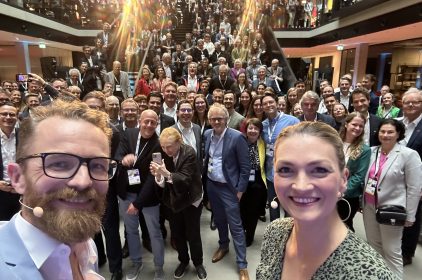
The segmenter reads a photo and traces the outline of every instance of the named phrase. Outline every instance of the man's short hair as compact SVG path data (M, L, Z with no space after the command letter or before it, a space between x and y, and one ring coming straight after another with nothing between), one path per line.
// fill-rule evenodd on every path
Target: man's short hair
M299 79L294 83L294 87L295 87L299 84L305 84L303 80Z
M312 99L316 101L316 104L319 104L320 103L320 99L318 94L316 92L312 91L306 91L303 95L299 102L301 106L303 103L305 98Z
M370 100L370 95L369 91L365 88L356 88L356 90L355 88L351 94L351 97L353 101L353 96L358 94L362 94L367 98L365 99Z
M152 97L156 97L160 98L162 104L163 102L163 98L162 94L156 91L152 91L152 93L151 91L147 98L147 102L148 104L151 98Z
M46 119L54 117L71 120L82 120L92 124L102 130L107 137L109 144L111 141L112 132L108 120L108 115L104 112L97 110L90 109L86 104L79 101L71 102L67 102L60 100L56 100L47 106L40 106L31 113L31 118L28 118L22 121L20 125L19 136L19 140L16 155L17 159L27 156L34 140L33 137L37 130L39 123Z
M191 104L190 101L186 99L179 101L177 105L177 111L179 111L180 106L184 104L188 104L193 108L192 102Z
M210 117L211 113L217 110L222 110L224 112L226 120L230 119L229 118L229 113L226 107L223 105L219 103L213 103L215 104L211 105L208 111L208 119L210 119Z
M84 97L82 101L85 102L86 102L86 100L93 98L100 100L102 104L101 108L104 109L105 109L105 100L104 93L100 91L92 91L88 93L84 96Z

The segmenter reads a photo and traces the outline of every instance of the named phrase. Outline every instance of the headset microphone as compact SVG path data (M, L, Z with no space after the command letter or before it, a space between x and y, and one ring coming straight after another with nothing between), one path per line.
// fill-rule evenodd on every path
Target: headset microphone
M33 208L26 205L22 202L22 198L20 198L19 201L20 204L26 208L30 210L32 210L32 211L34 215L35 216L39 218L41 218L42 217L44 212L42 208L37 206Z

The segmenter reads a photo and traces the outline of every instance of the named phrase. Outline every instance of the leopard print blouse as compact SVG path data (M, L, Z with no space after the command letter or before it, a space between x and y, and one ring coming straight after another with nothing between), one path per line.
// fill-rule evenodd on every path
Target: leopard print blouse
M355 280L360 279L364 280L375 279L384 280L397 279L384 262L381 256L363 240L350 231L349 231L345 239L317 270L311 279L314 280L333 280L346 279ZM285 250L285 246L293 228L293 218L286 218L273 221L266 229L263 239L261 254L261 259L256 272L256 280L280 280L283 267L283 263Z

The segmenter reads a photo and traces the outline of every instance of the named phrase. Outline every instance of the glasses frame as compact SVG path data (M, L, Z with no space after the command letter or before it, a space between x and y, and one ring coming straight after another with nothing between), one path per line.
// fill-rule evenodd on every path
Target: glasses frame
M80 157L80 156L68 153L54 152L50 152L52 153L38 153L30 155L18 159L15 161L19 164L28 159L37 158L41 158L42 160L43 171L46 176L51 178L58 179L69 179L75 176L78 171L83 163L86 163L89 175L92 180L99 181L107 181L111 180L114 176L116 172L117 166L117 161L111 158L107 157L96 157L90 158ZM69 177L61 178L55 177L48 174L47 174L45 166L45 160L48 155L65 155L72 156L78 159L79 159L79 163L73 174L72 173ZM108 176L108 179L104 180L100 180L93 177L90 170L89 165L90 161L96 159L100 159L106 159L110 160L110 167L115 161L116 168L112 168L113 171L111 175Z

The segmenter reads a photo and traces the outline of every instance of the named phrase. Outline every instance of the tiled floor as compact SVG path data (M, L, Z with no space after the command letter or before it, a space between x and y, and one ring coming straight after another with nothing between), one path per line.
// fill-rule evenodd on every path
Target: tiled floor
M234 249L231 245L229 254L218 263L212 263L211 258L218 245L218 235L217 231L211 231L209 227L210 213L205 210L202 215L201 224L201 228L204 256L204 262L208 275L208 279L213 280L233 280L238 279L238 275L236 266ZM247 249L247 257L249 264L249 272L251 279L255 279L255 271L260 259L260 246L265 227L268 223L259 222L254 243ZM419 245L412 265L405 267L405 280L412 280L421 279L422 271L422 245ZM174 269L178 266L177 252L171 248L167 238L166 243L166 251L164 268L166 275L166 279L173 279ZM154 275L154 266L152 260L152 254L145 250L143 259L144 267L138 279L152 280ZM362 215L359 214L355 217L356 229L358 235L365 238L362 219ZM191 263L189 270L182 279L189 280L197 279L194 267ZM111 277L108 271L107 263L101 270L101 274L108 279ZM130 265L129 259L125 259L123 270Z

